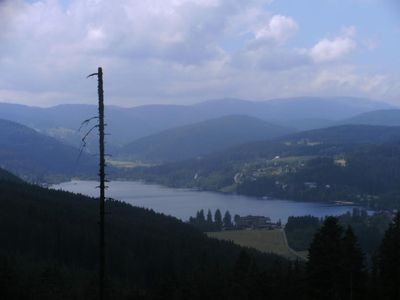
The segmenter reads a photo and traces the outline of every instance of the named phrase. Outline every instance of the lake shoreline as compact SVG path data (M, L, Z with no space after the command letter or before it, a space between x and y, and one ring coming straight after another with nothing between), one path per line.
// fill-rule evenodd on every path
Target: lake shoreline
M187 188L172 188L141 181L118 180L109 182L110 189L106 192L107 196L136 206L152 209L158 212L173 216L185 221L191 216L195 216L196 212L202 209L206 212L209 208L214 213L216 209L220 209L223 213L228 209L231 214L248 215L264 215L270 217L273 221L286 220L288 216L295 215L314 215L318 217L329 215L339 215L351 210L359 206L344 205L340 205L332 203L323 203L287 200L279 199L265 199L234 194L218 193L213 191L209 191ZM79 180L73 180L66 182L50 186L49 188L56 189L60 189L71 192L84 194L93 197L98 197L97 181Z
M215 190L196 187L185 187L163 184L156 181L149 181L145 179L136 179L116 178L112 180L119 181L132 182L140 182L144 184L152 185L156 185L168 188L188 190L200 192L210 192L219 194L224 195L236 195L248 197L258 200L262 201L277 200L291 201L300 202L317 203L334 205L347 206L356 206L361 208L368 209L362 203L358 203L351 201L331 200L323 201L291 198L292 199L286 198L279 198L272 196L257 196L245 194L234 192L224 192L219 190Z

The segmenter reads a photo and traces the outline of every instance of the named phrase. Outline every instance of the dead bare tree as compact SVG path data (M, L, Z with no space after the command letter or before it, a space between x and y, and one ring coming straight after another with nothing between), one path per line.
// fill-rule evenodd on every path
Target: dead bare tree
M84 144L87 136L94 128L98 127L99 135L99 179L100 183L99 186L100 190L99 205L99 275L99 300L105 300L105 229L105 191L106 187L105 184L106 180L105 175L105 146L104 135L105 137L104 129L105 125L104 118L104 102L103 79L103 72L100 66L97 71L99 72L88 75L88 78L93 76L97 76L98 80L98 116L87 120L82 123L82 124L90 122L90 120L95 118L98 119L98 124L92 127L84 137L82 140Z

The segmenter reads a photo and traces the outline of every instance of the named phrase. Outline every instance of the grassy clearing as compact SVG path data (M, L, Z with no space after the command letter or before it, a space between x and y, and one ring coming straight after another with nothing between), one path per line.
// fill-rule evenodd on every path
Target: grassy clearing
M262 229L258 230L243 230L233 231L211 232L206 234L211 237L223 240L228 240L233 242L236 244L247 247L251 247L263 252L269 253L273 253L287 257L292 259L301 258L296 252L289 248L283 230L279 229L271 230Z

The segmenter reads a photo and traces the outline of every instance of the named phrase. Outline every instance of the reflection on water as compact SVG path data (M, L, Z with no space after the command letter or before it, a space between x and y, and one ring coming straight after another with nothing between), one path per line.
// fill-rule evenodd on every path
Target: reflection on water
M107 192L107 197L111 197L131 204L135 206L150 208L157 212L174 216L183 220L187 220L190 216L194 216L198 210L203 209L206 211L210 208L213 213L218 207L223 213L228 209L232 216L236 214L243 215L258 215L269 216L274 221L281 219L284 223L289 216L312 215L319 217L330 215L338 215L346 212L352 210L353 206L343 206L339 205L281 200L266 200L250 197L238 195L229 195L211 192L197 191L186 189L176 189L150 184L145 184L141 182L123 181L113 181L108 183L109 188ZM71 181L52 186L52 188L59 189L91 196L98 196L99 191L95 188L99 183L95 181Z

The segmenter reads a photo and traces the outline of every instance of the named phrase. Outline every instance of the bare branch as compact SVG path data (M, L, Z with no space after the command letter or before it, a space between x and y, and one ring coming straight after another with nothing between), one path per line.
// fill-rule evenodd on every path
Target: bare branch
M92 117L83 121L80 126L78 130L79 133L83 127L84 126L90 123L92 120L97 119L98 119L98 116L93 116L95 117Z
M98 75L98 73L93 73L87 76L87 78L89 78L93 76Z
M97 124L95 125L89 129L87 133L86 131L86 133L82 138L82 142L86 143L86 139L88 136L94 129L99 127L99 125Z
M94 129L99 127L99 125L97 124L95 125L91 128L86 133L82 138L81 140L82 142L80 149L79 155L78 156L77 161L79 161L84 149L86 148L87 142L86 140L89 135Z

